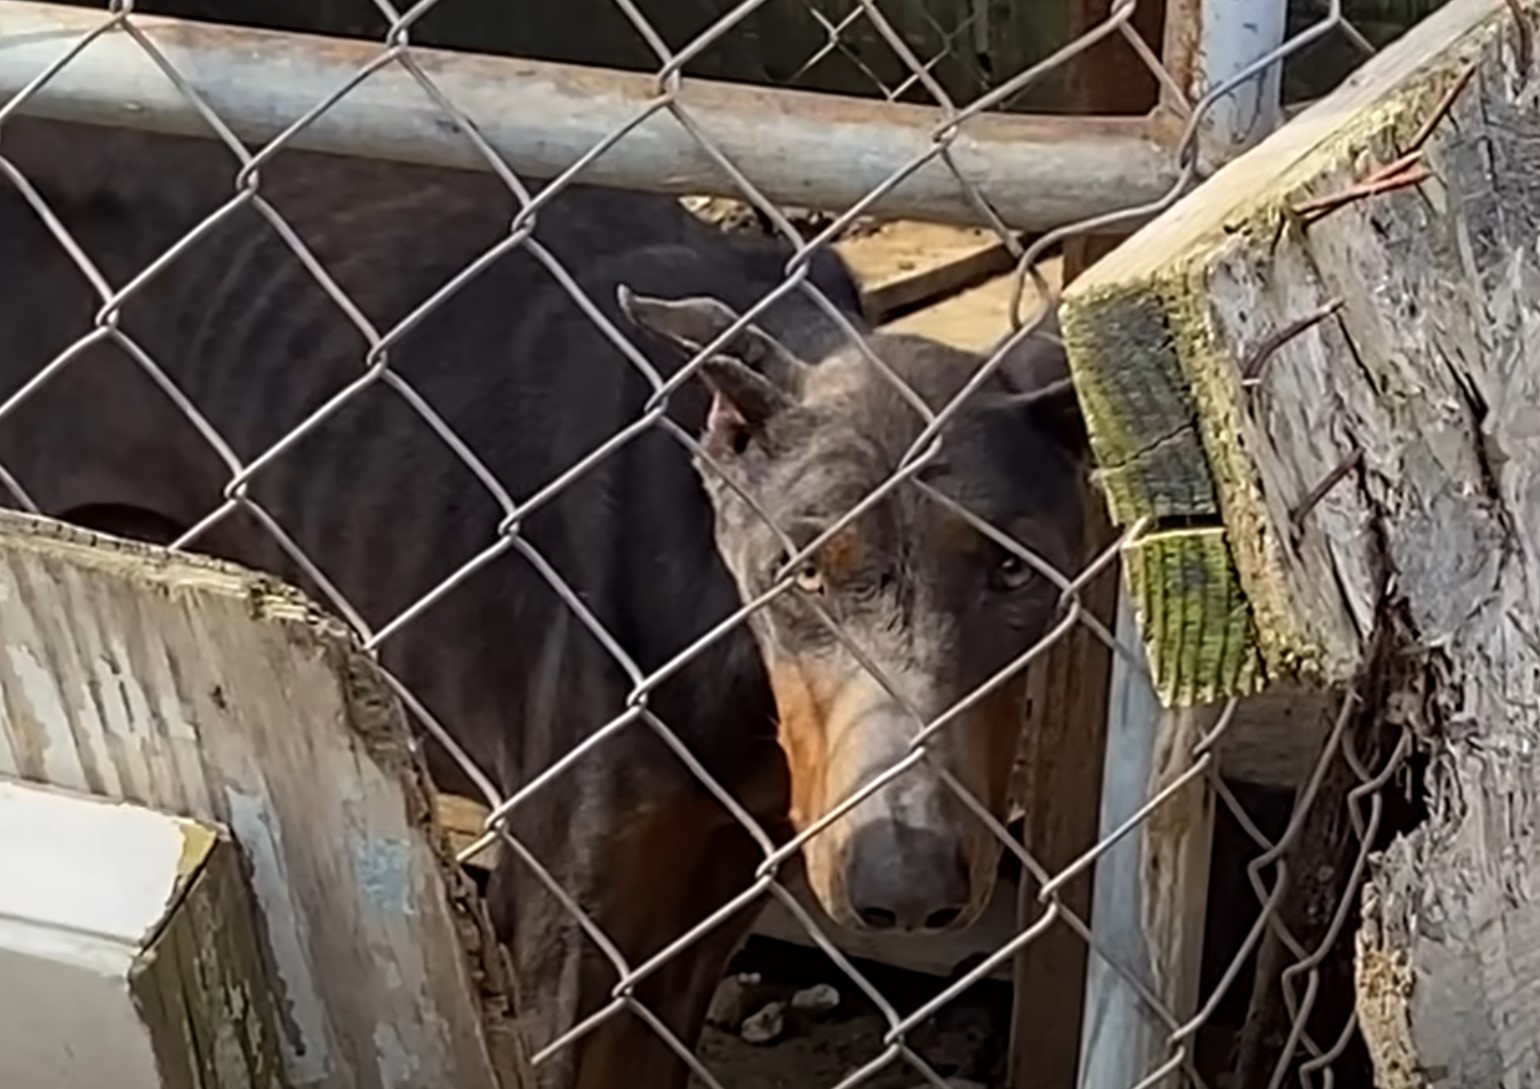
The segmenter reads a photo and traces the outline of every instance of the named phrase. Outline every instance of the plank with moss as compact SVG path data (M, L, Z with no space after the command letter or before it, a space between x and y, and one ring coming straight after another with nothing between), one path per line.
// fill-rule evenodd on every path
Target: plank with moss
M1363 454L1346 439L1323 367L1354 358L1334 313L1371 305L1372 279L1325 272L1310 231L1320 216L1338 214L1334 195L1376 190L1410 151L1410 200L1448 140L1451 126L1438 115L1477 59L1527 37L1504 0L1453 0L1365 65L1345 85L1227 166L1077 280L1065 293L1060 320L1112 518L1122 528L1141 520L1152 537L1129 566L1144 641L1164 700L1173 705L1250 692L1281 680L1333 684L1351 677L1362 663L1375 605L1376 572L1370 504L1350 469ZM1351 254L1331 254L1325 264L1351 263Z

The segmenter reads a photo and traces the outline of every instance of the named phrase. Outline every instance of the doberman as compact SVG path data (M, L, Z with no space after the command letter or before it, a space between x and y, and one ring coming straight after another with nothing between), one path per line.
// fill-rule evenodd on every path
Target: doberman
M301 548L370 625L384 625L499 540L509 510L407 401L428 405L518 503L515 542L383 642L381 659L506 795L626 711L641 676L670 668L629 720L513 811L509 828L636 966L750 886L764 853L672 747L679 744L778 841L820 819L869 776L904 757L918 724L948 710L1041 638L1058 614L1060 589L964 516L907 484L893 490L791 571L788 591L687 658L683 653L772 586L785 560L891 475L926 421L825 310L800 291L787 292L667 398L667 419L700 441L697 456L663 426L640 427L657 385L784 280L787 247L719 232L669 198L572 187L541 208L531 243L498 253L518 204L494 177L284 152L262 167L259 192L196 235L126 300L116 321L242 460L251 460L316 411L321 422L252 477L246 495ZM949 777L1001 816L1024 694L1018 680L962 707L923 760L842 815L803 846L808 885L831 916L855 927L920 933L969 925L990 896L1001 847L947 786ZM167 542L220 506L231 469L136 359L99 339L0 422L0 459L45 513L97 529ZM1033 339L952 417L921 479L1066 572L1081 563L1086 441L1058 347ZM231 197L235 161L211 143L11 121L3 148L112 286L128 283ZM0 398L93 328L101 299L15 186L0 192ZM572 917L508 851L488 890L497 928L510 947L538 1049L610 1002L617 975ZM562 1088L681 1087L687 1068L630 1007L542 1063L541 1084ZM982 360L922 338L873 332L847 267L824 254L808 276L883 362L934 410L958 391ZM639 981L634 997L692 1047L725 961L753 918L743 909ZM308 583L272 535L244 510L207 530L191 547ZM431 744L428 765L441 788L471 791L466 772ZM358 321L406 329L372 356ZM628 438L555 490L551 485L622 431ZM310 268L272 221L275 213L304 244ZM418 308L484 255L479 273ZM377 377L337 405L331 399L369 372Z

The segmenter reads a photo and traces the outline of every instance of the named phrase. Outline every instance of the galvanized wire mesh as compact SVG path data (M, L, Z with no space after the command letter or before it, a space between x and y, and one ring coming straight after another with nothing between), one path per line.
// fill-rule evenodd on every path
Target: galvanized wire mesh
M1314 24L1193 102L1176 104L1187 126L1171 150L1179 181L1160 201L1057 227L1026 243L993 213L988 188L950 160L950 149L973 117L997 107L1103 39L1116 35L1131 44L1169 94L1180 88L1130 26L1135 1L1115 2L1103 23L1035 65L996 77L963 102L934 79L935 63L973 35L984 4L965 21L933 26L933 51L918 49L874 0L835 7L810 0L828 39L805 67L838 50L857 21L883 39L904 75L898 83L876 80L889 100L921 92L937 109L933 143L921 157L808 237L711 141L680 94L691 60L720 43L764 3L746 0L686 44L670 44L656 31L643 0L614 0L656 57L656 97L637 106L636 120L668 113L721 168L727 194L747 201L795 248L782 283L668 380L656 373L634 343L635 332L608 320L538 233L541 211L635 127L624 127L540 187L521 177L486 141L414 52L413 29L431 10L456 0L424 0L404 10L375 0L389 27L371 64L255 150L246 146L138 21L131 2L110 3L98 26L0 108L0 125L26 110L38 92L103 35L126 36L144 52L236 164L228 200L183 239L130 278L110 282L50 206L47 193L6 156L0 126L0 172L43 221L91 286L99 307L78 340L0 404L0 426L90 347L109 342L131 356L201 436L224 467L223 498L172 545L187 550L235 515L249 516L376 654L446 596L476 588L478 576L500 557L518 555L538 573L631 680L631 695L564 757L546 767L517 769L479 767L461 744L455 727L398 680L394 687L433 740L451 753L492 809L485 836L466 855L494 840L538 878L614 970L608 1002L535 1044L537 1066L576 1047L599 1025L616 1018L640 1018L712 1089L723 1083L636 993L640 984L748 905L777 898L887 1022L872 1058L839 1083L852 1088L895 1064L905 1064L929 1085L947 1083L907 1042L912 1030L1052 928L1069 928L1141 995L1148 1014L1168 1034L1169 1058L1138 1084L1205 1084L1194 1063L1193 1039L1265 940L1283 947L1292 965L1282 976L1291 1029L1269 1082L1277 1086L1292 1071L1302 1084L1331 1084L1331 1065L1353 1036L1351 1019L1331 1038L1308 1031L1323 961L1342 932L1380 819L1382 789L1401 765L1410 741L1403 737L1376 763L1360 755L1373 724L1358 723L1350 694L1281 837L1264 836L1219 773L1213 748L1233 719L1233 704L1124 824L1054 873L931 754L933 740L977 701L1021 673L1080 625L1088 628L1139 672L1145 668L1138 648L1121 647L1081 595L1143 531L1138 525L1075 571L1064 571L922 478L943 448L940 436L1012 351L1033 337L1056 304L1056 290L1041 273L1042 258L1067 238L1133 226L1168 206L1199 179L1198 140L1202 119L1225 94L1326 35L1352 31L1337 2ZM952 401L937 408L902 390L925 424L889 478L800 546L781 531L787 553L771 587L660 667L645 669L561 574L562 558L544 555L521 531L533 514L618 450L646 434L666 434L708 464L711 456L668 416L669 398L720 348L779 297L794 291L808 297L893 382L902 385L809 275L813 256L910 172L934 160L946 162L984 224L994 229L1017 263L1011 329ZM753 613L798 590L799 572L836 533L899 489L913 489L964 520L1057 590L1059 610L1044 636L1015 653L1005 670L937 716L916 718L905 756L787 840L778 843L658 714L650 702L657 687ZM390 65L408 74L506 187L519 208L502 241L390 327L380 327L341 289L262 188L262 169L371 73ZM1030 878L1043 909L1034 923L919 1008L902 1013L829 938L787 887L785 869L806 843L863 800L925 761ZM492 262L516 250L537 262L603 332L617 364L642 374L652 393L641 415L530 494L513 495L393 363L392 351L430 314ZM304 418L284 422L284 435L255 457L243 458L126 327L138 296L221 222L245 209L263 217L366 344L356 378ZM251 492L255 476L287 458L351 401L373 388L398 396L481 483L503 512L496 532L460 569L391 615L364 615L338 588L339 580ZM511 831L507 819L520 808L541 806L581 762L625 730L651 730L757 844L763 856L751 883L687 932L671 935L644 961L626 957L598 920ZM1258 846L1249 871L1259 910L1222 980L1191 1011L1174 1009L1154 992L1144 967L1122 963L1062 896L1064 889L1183 789L1203 781ZM1278 917L1289 891L1284 860L1296 844L1329 769L1347 767L1354 780L1346 801L1358 852L1326 933L1313 949L1300 944ZM831 612L818 608L833 637L874 668ZM36 510L26 479L6 473L3 481L21 507ZM900 704L908 702L888 677L877 680Z

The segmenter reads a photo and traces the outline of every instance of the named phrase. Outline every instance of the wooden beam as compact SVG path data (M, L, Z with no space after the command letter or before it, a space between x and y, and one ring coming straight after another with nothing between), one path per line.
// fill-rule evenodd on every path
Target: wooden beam
M1050 875L1073 863L1098 837L1098 802L1103 793L1103 742L1107 729L1108 680L1112 664L1110 651L1089 629L1079 625L1028 673L1029 695L1018 791L1024 813L1022 843ZM1087 950L1083 938L1065 925L1055 925L1024 948L1016 958L1015 999L1010 1048L1013 1089L1061 1089L1072 1084L1080 1047L1080 1008L1086 976ZM1116 595L1116 565L1083 592L1084 606L1105 624L1111 624ZM1061 892L1062 903L1084 921L1092 914L1093 878L1088 870ZM1018 932L1034 924L1045 907L1038 900L1039 883L1022 879L1017 914ZM1113 536L1099 504L1089 510L1088 531L1091 541L1106 542Z
M1535 406L1540 397L1540 258L1534 247L1540 211L1536 0L1452 0L1360 69L1350 83L1304 112L1092 269L1066 293L1063 324L1099 458L1116 478L1114 517L1170 519L1173 554L1198 524L1223 533L1229 564L1191 566L1192 589L1233 578L1245 596L1263 676L1360 685L1376 635L1393 623L1415 680L1366 711L1410 726L1428 747L1430 816L1373 862L1358 945L1359 1020L1382 1086L1460 1089L1532 1082L1540 1023L1540 900L1532 890L1540 858L1540 830L1525 816L1540 804L1540 617L1533 588L1540 583L1540 447ZM1149 595L1139 602L1143 640L1154 646L1203 641L1230 618L1200 603L1179 634L1168 603Z
M254 900L227 830L137 806L0 779L0 973L10 999L0 1020L0 1084L57 1089L171 1089L204 1085L214 1089L288 1089L278 1045L278 1004L259 950Z
M1103 795L1103 740L1106 736L1111 652L1083 626L1047 655L1029 678L1031 696L1024 754L1024 845L1050 873L1069 864L1094 841L1098 831L1098 801ZM1055 1089L1072 1084L1081 1056L1081 1006L1087 984L1087 951L1081 938L1062 925L1047 932L1016 958L1016 999L1009 1050L1014 1089ZM1076 56L1066 69L1065 95L1069 112L1084 114L1140 114L1155 104L1158 85L1138 54L1120 34L1113 34ZM1070 282L1120 241L1120 236L1081 234L1065 242L1059 281ZM1112 622L1118 593L1115 567L1085 592L1084 606L1105 625ZM1109 16L1111 0L1071 0L1068 31L1072 37L1086 33ZM1131 26L1158 50L1166 0L1144 0L1135 10ZM1091 915L1094 878L1089 871L1062 891L1063 904L1085 920ZM1088 541L1097 550L1110 546L1116 535L1099 504L1088 522ZM1023 881L1017 928L1030 927L1042 910L1034 881Z
M1141 518L1207 528L1173 529L1158 541L1163 565L1188 573L1181 587L1146 585L1138 590L1142 629L1155 658L1177 644L1203 648L1183 702L1254 689L1255 681L1296 676L1320 683L1348 680L1360 664L1378 582L1368 509L1351 486L1336 488L1297 529L1290 513L1353 452L1328 399L1333 366L1353 355L1342 329L1382 320L1369 298L1334 289L1368 289L1361 275L1331 283L1309 269L1323 245L1397 202L1423 203L1413 187L1347 206L1307 226L1308 201L1357 186L1376 163L1396 160L1474 53L1503 23L1499 0L1455 0L1368 64L1351 84L1303 113L1258 147L1233 162L1066 290L1062 317L1067 346L1117 525ZM1233 639L1237 599L1250 613L1247 654L1256 656L1256 670L1235 671L1219 648ZM1425 161L1462 146L1445 123L1424 148ZM1256 391L1244 384L1243 368L1264 370ZM1338 537L1320 531L1325 524L1342 529Z
M234 565L91 534L54 521L0 513L0 625L7 645L0 659L0 775L141 804L228 828L247 861L261 917L261 955L283 1000L277 1042L293 1089L391 1085L409 1089L454 1085L474 1089L532 1086L513 1028L516 1009L474 888L449 859L433 816L432 793L398 703L348 631L292 588Z
M914 221L898 221L884 224L835 243L834 248L850 267L860 286L868 318L876 325L886 324L903 312L927 306L1010 269L1014 263L1004 242L989 228L968 228Z

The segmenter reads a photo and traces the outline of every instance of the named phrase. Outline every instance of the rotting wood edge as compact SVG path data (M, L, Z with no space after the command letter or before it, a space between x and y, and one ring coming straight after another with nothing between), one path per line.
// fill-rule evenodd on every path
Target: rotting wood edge
M1200 644L1224 640L1241 608L1249 614L1244 648L1217 656L1219 665L1161 679L1160 697L1171 706L1253 694L1267 684L1291 678L1323 686L1349 679L1363 651L1340 611L1298 609L1288 547L1267 508L1237 420L1245 392L1240 386L1239 361L1226 356L1212 325L1204 294L1207 272L1227 250L1265 246L1290 224L1287 209L1332 163L1357 161L1378 138L1409 127L1421 108L1441 91L1440 70L1454 70L1511 16L1500 2L1478 18L1446 7L1391 50L1367 64L1350 86L1290 123L1313 122L1318 137L1297 148L1287 128L1220 172L1166 215L1198 223L1157 223L1143 232L1146 252L1135 255L1139 236L1065 291L1061 313L1064 337L1113 518L1122 527L1146 517L1156 532L1130 544L1130 550L1157 549L1161 562L1204 577L1171 600L1162 599L1147 582L1135 599L1141 632L1153 662L1169 661L1171 625ZM1256 172L1259 157L1278 155L1284 146L1293 152L1288 167L1231 207L1196 208L1244 163ZM1192 537L1222 535L1228 560L1222 566ZM1435 50L1424 45L1452 21L1459 35ZM1396 97L1407 80L1419 77L1428 85ZM1343 106L1343 95L1365 99L1356 115ZM1404 56L1422 44L1427 55L1410 64ZM1366 86L1393 100L1366 99ZM1162 267L1139 266L1163 253ZM1325 128L1344 115L1353 122Z
M270 575L199 553L172 553L143 543L88 531L44 517L8 511L0 515L0 538L11 548L45 557L47 563L110 576L128 576L143 589L168 596L206 592L229 599L233 588L243 594L247 613L254 620L279 624L290 647L303 656L320 657L337 681L351 731L376 766L400 785L408 825L419 830L432 850L443 884L451 923L459 936L466 979L475 986L470 999L481 1012L481 1035L495 1077L505 1089L524 1089L535 1084L525 1047L516 1027L518 1000L516 986L477 892L451 851L449 835L437 815L436 794L422 761L405 740L403 709L350 629L295 588ZM253 922L254 932L265 945L266 921L259 912Z

